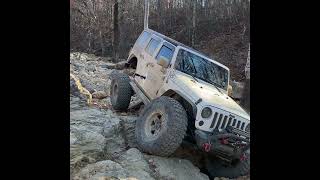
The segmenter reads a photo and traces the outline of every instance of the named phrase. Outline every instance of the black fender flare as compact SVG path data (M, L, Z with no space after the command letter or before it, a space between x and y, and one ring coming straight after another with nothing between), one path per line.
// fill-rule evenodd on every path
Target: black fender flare
M196 119L197 112L197 108L196 104L197 102L194 103L193 101L184 94L181 92L177 90L170 89L168 90L164 93L163 92L162 96L169 96L175 94L177 94L185 100L192 106L193 114L194 117L192 118Z
M134 60L135 58L138 63L138 59L136 55L132 54L128 57L128 58L126 62L126 65L124 66L129 67L132 62L133 60L134 62L133 58Z

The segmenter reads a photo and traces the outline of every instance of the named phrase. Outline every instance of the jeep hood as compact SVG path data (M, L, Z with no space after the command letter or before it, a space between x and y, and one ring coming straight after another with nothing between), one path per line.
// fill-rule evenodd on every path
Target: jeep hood
M176 71L176 76L175 81L179 87L183 89L183 91L194 97L197 97L202 98L203 102L213 106L227 111L234 114L242 117L246 119L250 120L250 117L246 111L230 97L225 94L223 90L220 92L212 85L205 83L200 80L199 81L199 82L194 81L194 79L183 73L179 72Z

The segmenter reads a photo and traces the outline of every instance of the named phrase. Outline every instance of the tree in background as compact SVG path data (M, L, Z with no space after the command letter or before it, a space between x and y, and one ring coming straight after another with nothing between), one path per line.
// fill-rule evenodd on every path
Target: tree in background
M113 38L112 42L113 46L113 54L114 60L115 62L119 61L119 38L120 34L119 25L119 4L118 0L114 0L113 17Z
M250 8L249 10L250 0L150 0L150 8L149 27L172 38L201 51L212 57L216 60L228 66L231 70L231 78L240 82L245 80L244 68L246 63L250 30ZM111 1L95 0L72 0L70 3L70 50L91 53L101 56L113 56L115 60L127 58L128 52L143 29L144 9L144 0L133 0L127 1L115 0Z
M245 75L246 77L244 89L241 102L242 106L249 112L250 112L250 45L249 45L247 61L245 68Z

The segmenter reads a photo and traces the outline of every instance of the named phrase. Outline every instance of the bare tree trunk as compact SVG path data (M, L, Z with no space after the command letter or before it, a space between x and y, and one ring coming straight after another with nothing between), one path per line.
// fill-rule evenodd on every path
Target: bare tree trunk
M99 30L100 43L101 49L101 55L104 56L105 54L104 40L101 30Z
M187 3L188 1L186 8L187 25L188 29L187 28L188 36L188 43L189 43L193 44L191 43L192 41L192 22L193 18L192 20L193 17L189 15L193 12L191 12L192 6L192 1L194 0L188 0Z
M250 112L250 44L249 47L248 52L247 63L245 69L246 78L245 85L243 92L242 99L241 103L244 108L249 112Z
M173 20L173 1L171 0L169 4L170 18L170 29L169 27L170 31L171 31Z
M149 24L149 0L145 0L145 2L144 9L145 7L144 12L144 29L148 29L149 27L148 22Z
M161 0L158 0L157 3L158 18L157 25L158 30L160 30L161 22L161 10L162 12L161 7Z
M91 52L91 48L92 50L91 45L91 31L89 31L88 34L88 52Z
M192 15L193 13L192 18L192 46L196 45L195 44L195 37L196 33L195 35L196 21L196 5L197 1L195 0L193 0L193 11Z
M113 27L114 25L113 30L113 58L114 62L117 62L119 59L119 37L120 31L119 31L118 14L118 10L119 10L118 8L119 4L118 0L115 0L114 6L113 21Z

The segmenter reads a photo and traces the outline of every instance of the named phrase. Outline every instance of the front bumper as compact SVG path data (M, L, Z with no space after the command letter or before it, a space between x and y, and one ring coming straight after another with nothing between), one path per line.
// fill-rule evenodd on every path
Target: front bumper
M247 138L248 134L243 133L243 134L239 136L235 134L234 130L232 131L214 134L199 130L195 130L195 139L198 147L209 154L216 156L226 161L230 162L235 159L241 159L242 155L250 148L250 141L248 137ZM244 135L247 135L244 137L240 137Z

